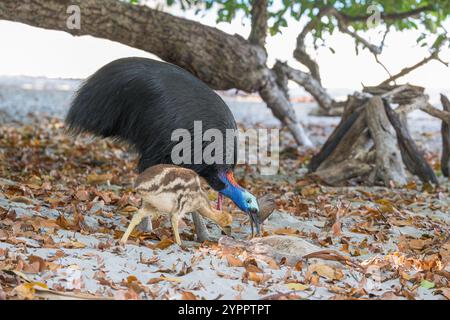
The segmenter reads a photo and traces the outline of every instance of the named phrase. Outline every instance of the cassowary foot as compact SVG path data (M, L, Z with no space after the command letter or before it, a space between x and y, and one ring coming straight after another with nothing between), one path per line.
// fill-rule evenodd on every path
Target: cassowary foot
M199 213L195 212L192 213L192 218L194 223L196 235L197 235L197 241L199 242L210 241L210 236L205 223Z

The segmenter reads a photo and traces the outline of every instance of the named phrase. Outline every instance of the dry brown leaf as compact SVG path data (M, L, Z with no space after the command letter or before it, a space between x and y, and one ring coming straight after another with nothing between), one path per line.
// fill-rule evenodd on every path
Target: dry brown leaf
M242 261L239 259L230 254L227 254L226 257L228 263L230 267L242 267L244 265L243 261Z
M443 296L447 299L450 300L450 288L441 288L440 291Z
M250 272L246 271L244 274L243 278L257 283L258 284L262 283L263 282L265 278L263 274L262 273Z
M15 202L31 205L29 204L33 204L33 200L29 198L22 196L16 196L11 198L8 200Z
M329 280L339 280L343 278L344 276L341 270L333 268L333 267L323 264L314 264L309 266L307 271L307 275L312 275L313 273L317 273L318 275L328 279Z
M148 281L147 284L154 284L163 281L167 281L176 283L180 283L183 281L179 278L166 277L162 276L162 277L153 278Z
M30 263L33 264L37 263L38 265L38 272L43 272L46 268L46 261L42 258L38 256L36 256L32 255L28 257Z
M420 250L424 249L427 246L432 242L431 239L421 240L423 239L413 239L408 242L410 248L416 250Z
M86 247L86 244L83 243L78 241L68 241L70 242L65 242L60 245L65 248L77 249L81 249Z
M169 247L175 243L170 239L168 238L163 238L162 240L155 245L155 248L162 250L163 250Z
M75 197L76 198L81 201L88 201L90 198L89 192L85 190L80 190L76 192Z
M24 299L30 300L34 299L36 291L36 288L48 289L47 285L43 283L37 282L32 282L28 283L25 283L18 286L13 289L13 294L17 295L19 299L25 300Z
M121 212L126 212L126 213L138 211L139 209L137 207L129 205L129 206L124 207L126 208L121 209Z
M310 287L309 285L305 285L300 283L287 283L286 286L288 289L296 291L303 291L309 289Z
M113 176L112 174L95 174L95 173L87 176L87 183L90 184L102 184L112 180Z
M195 295L191 292L187 291L183 291L182 294L182 300L198 300L197 296Z
M337 237L341 235L342 231L341 230L341 223L340 221L336 221L332 226L331 228L333 235L333 236Z
M274 234L279 235L297 235L299 234L299 230L288 227L284 227L286 228L280 228L273 231Z

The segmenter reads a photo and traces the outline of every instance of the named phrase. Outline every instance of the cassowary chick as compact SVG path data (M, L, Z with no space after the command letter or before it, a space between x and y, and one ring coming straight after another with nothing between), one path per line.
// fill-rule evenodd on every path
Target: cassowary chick
M230 234L231 230L232 216L228 213L216 210L211 207L207 195L201 186L200 177L192 170L172 165L161 164L153 166L147 169L139 175L135 183L136 192L142 197L142 206L134 215L129 225L120 242L125 243L133 230L142 220L146 216L153 218L157 218L161 213L169 216L171 221L175 239L177 244L181 246L181 241L178 230L178 222L185 214L197 211L204 217L219 225L226 234Z

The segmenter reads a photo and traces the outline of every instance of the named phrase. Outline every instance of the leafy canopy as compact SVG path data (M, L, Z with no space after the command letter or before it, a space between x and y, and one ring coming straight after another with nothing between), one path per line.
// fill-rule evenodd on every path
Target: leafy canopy
M291 17L297 21L306 16L310 19L315 19L320 9L326 6L333 6L341 13L349 17L361 18L348 23L356 30L366 30L371 27L367 22L367 17L374 14L374 10L378 10L383 15L389 16L408 12L420 8L428 7L427 11L412 16L384 19L382 20L388 27L393 26L396 30L417 29L421 25L430 33L445 33L442 24L450 15L450 1L446 0L333 0L320 0L316 1L306 0L269 0L269 28L271 36L279 33L283 27L288 27L287 17ZM166 0L167 6L179 5L183 10L190 9L195 9L197 14L208 11L216 11L218 22L230 22L240 13L249 18L252 0ZM312 33L314 37L321 38L326 33L332 33L337 27L336 19L321 18ZM133 3L138 3L140 0L128 0Z

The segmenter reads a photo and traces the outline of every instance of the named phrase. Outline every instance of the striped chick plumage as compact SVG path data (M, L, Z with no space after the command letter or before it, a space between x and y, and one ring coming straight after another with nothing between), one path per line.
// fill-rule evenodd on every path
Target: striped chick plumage
M149 168L139 175L136 181L135 186L136 191L142 198L142 206L134 216L128 228L122 238L121 242L125 243L134 228L146 215L155 218L162 214L170 216L176 242L180 245L181 241L178 231L178 220L188 213L197 211L204 217L214 222L222 228L226 233L230 233L232 218L229 213L219 211L211 208L207 195L202 188L200 177L192 170L172 165L157 165Z

